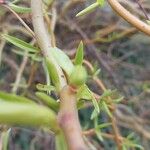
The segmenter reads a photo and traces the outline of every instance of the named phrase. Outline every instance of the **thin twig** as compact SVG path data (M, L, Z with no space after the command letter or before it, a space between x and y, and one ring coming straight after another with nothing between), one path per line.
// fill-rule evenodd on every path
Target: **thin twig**
M12 93L16 93L18 89L19 85L19 84L21 80L22 75L27 63L28 59L28 57L26 53L23 58L23 60L17 73L16 79L12 89Z
M117 13L118 14L128 22L138 29L139 30L150 36L150 26L143 22L133 15L127 10L116 0L107 0L110 5Z
M139 0L135 0L139 6L140 10L141 9L145 16L147 20L150 20L149 16L147 15L146 11L143 7Z

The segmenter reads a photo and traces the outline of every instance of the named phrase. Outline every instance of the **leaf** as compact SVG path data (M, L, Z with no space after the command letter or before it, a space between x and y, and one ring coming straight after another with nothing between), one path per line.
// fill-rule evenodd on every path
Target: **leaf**
M97 3L101 6L103 6L105 2L105 0L97 0Z
M55 66L48 57L45 57L45 61L49 75L51 79L57 90L61 89L60 88L60 82L57 70L56 70Z
M77 99L80 100L80 99L91 100L92 98L92 96L90 92L89 91L89 87L88 89L87 85L83 84L85 85L83 85L78 89L77 94Z
M13 94L8 93L0 91L0 103L1 101L14 102L23 103L36 104L34 101L22 96L20 96Z
M78 13L76 16L77 17L84 15L89 13L99 6L99 4L100 3L96 2L95 3L86 8Z
M39 83L39 84L36 85L36 88L40 91L44 91L48 92L55 91L55 87L51 85L44 85Z
M15 12L20 13L30 13L31 12L31 8L24 7L15 5L16 4L9 3L9 5Z
M26 51L31 52L38 52L39 50L39 49L33 46L32 45L25 42L24 41L17 38L9 35L3 34L2 37L9 42L18 47Z
M99 129L107 127L112 125L112 123L102 123L104 124L97 125L96 128Z
M116 103L120 103L124 98L125 97L121 97L117 99L112 100Z
M103 138L100 131L97 129L95 129L95 132L98 139L102 142L103 142Z
M2 132L1 139L2 137L2 150L7 150L8 148L9 137L11 129L7 129L9 130Z
M109 116L110 117L112 118L112 114L109 109L106 103L103 101L102 103L103 107L102 105L103 108Z
M44 59L40 56L39 56L35 53L27 53L24 51L20 51L12 49L14 50L11 51L18 55L22 55L21 56L27 55L27 57L29 57L34 61L40 62Z
M105 91L104 92L101 96L100 99L102 99L106 97L111 96L114 92L115 94L116 90L111 90L109 89Z
M74 66L72 62L68 56L61 50L56 47L54 48L52 48L50 49L53 56L56 60L59 65L65 72L68 76L71 74L74 68Z
M51 128L54 131L58 130L57 131L58 133L59 128L58 126L56 114L51 110L46 107L41 106L37 105L26 104L7 102L1 102L0 105L0 124L13 125L31 126L36 126L41 127L39 126L47 127Z
M77 65L82 65L83 61L84 55L83 49L84 50L83 46L83 42L81 41L78 47L75 58L74 64Z
M59 108L59 103L54 99L50 96L44 93L40 92L36 92L36 96L40 98L42 101L43 102L49 107L55 111L57 112Z
M98 76L101 71L101 69L96 70L93 74L93 77L96 76L94 77Z
M92 113L91 118L92 119L94 119L95 116L99 114L100 111L99 106L96 99L93 97L92 100L94 107L94 113Z
M134 132L133 132L131 133L127 136L128 141L129 140L131 139L134 138L135 134Z

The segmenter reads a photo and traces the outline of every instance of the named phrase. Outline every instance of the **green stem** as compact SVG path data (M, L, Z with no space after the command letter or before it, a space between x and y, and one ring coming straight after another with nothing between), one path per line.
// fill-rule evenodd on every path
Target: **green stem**
M51 40L47 30L46 29L44 22L43 15L42 5L42 0L31 0L32 17L32 21L36 38L39 46L45 58L48 58L50 63L55 67L55 69L57 72L58 77L59 81L59 87L57 87L58 92L59 91L66 85L66 81L64 77L64 75L61 68L60 67L57 63L53 56L51 55L50 48L52 47L51 42Z

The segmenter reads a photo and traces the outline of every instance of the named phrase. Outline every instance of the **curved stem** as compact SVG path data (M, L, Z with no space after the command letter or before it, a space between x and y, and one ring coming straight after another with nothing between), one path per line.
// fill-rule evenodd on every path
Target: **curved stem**
M117 0L107 0L110 5L114 10L118 14L128 22L138 29L139 30L150 36L150 26L145 23L141 21L136 17L133 15L127 10L122 6L121 5Z

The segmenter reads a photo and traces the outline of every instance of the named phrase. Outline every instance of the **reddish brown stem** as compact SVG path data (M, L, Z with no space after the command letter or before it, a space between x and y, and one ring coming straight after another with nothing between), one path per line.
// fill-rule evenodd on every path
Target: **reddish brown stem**
M79 121L77 108L76 105L76 98L75 93L70 86L65 86L62 90L60 94L60 100L61 98L60 105L60 111L58 115L58 121L63 131L67 142L68 148L70 150L87 150L87 146L86 148L82 135L82 132Z

